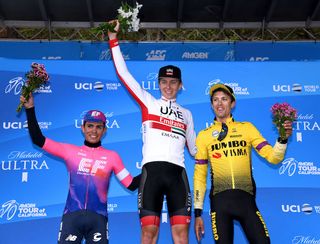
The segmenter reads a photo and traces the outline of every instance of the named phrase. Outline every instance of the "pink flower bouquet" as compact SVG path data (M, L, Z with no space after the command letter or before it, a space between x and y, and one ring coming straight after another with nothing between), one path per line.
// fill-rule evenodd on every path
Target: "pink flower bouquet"
M287 103L281 103L283 104L276 103L271 107L271 111L273 116L273 121L278 128L279 130L280 138L282 139L286 139L286 132L284 127L283 124L286 121L290 121L292 122L296 120L297 118L297 110L292 107Z
M32 69L28 72L26 74L26 79L27 79L25 83L22 87L21 94L23 96L28 100L30 96L30 93L34 92L37 89L46 84L49 79L49 75L47 73L43 64L33 63L32 62L31 67ZM16 110L18 112L20 112L23 106L23 104L21 101Z

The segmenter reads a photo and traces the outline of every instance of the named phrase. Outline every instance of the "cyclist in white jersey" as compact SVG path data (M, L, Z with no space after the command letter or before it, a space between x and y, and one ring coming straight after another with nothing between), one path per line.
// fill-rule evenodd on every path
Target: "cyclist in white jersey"
M171 65L160 68L158 77L161 94L161 98L157 99L142 88L129 72L122 56L117 38L117 32L119 29L119 24L116 20L115 32L108 33L110 47L115 67L119 78L129 92L140 106L142 114L143 140L143 145L142 176L139 189L138 202L141 226L142 226L141 243L156 243L159 232L160 217L164 195L166 196L171 225L172 235L174 243L188 243L188 237L191 214L191 197L189 185L185 169L184 156L184 148L187 144L190 154L194 156L196 152L195 141L196 136L191 112L179 105L176 101L177 92L182 88L181 72L178 67Z

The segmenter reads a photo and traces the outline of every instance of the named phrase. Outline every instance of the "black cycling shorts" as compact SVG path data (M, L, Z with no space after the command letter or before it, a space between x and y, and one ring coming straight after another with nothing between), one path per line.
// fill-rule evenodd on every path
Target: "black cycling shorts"
M86 244L91 244L95 243L104 244L108 244L108 219L107 217L88 210L82 210L74 212L68 213L63 215L62 220L60 225L60 229L58 239L58 243L61 244L69 243L76 244L80 244L83 238L86 240Z
M170 219L171 225L180 224L190 224L191 208L191 194L186 172L183 167L171 163L158 161L156 162L150 162L144 165L142 169L142 174L138 197L138 203L140 218L142 226L149 225L159 225L161 210L162 212L164 196L166 196L167 206Z
M255 197L247 192L240 190L228 190L216 194L210 197L212 230L214 239L216 243L227 244L233 244L234 228L234 220L239 222L250 244L269 244L270 242L269 234L265 223L256 205Z

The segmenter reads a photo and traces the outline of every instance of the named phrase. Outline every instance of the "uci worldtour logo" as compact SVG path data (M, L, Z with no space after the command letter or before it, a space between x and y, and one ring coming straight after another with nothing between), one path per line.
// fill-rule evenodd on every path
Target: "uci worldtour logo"
M233 90L236 96L237 95L250 95L250 93L247 87L242 87L236 82L224 82L219 79L214 79L210 81L209 80L208 85L205 91L205 95L209 95L210 89L213 85L218 84L224 84L230 86Z
M320 214L320 206L313 206L307 203L305 203L301 205L299 204L282 204L281 207L282 212L287 213L304 213L305 215L309 215L313 213L318 214Z
M83 82L75 83L75 89L77 90L81 90L90 91L94 90L98 92L104 91L102 90L105 89L109 91L114 91L118 90L121 85L119 82L104 83L100 81L89 83L91 82Z
M113 112L108 112L104 114L106 117L107 118L106 123L106 127L109 129L114 129L112 128L118 129L120 128L119 124L117 120L113 118L114 114ZM81 128L81 126L83 123L83 119L79 120L80 119L76 119L75 122L75 127L77 128ZM84 116L88 111L83 111L80 116L80 118L83 118Z
M5 173L6 172L15 172L19 171L22 173L21 182L28 182L28 173L31 171L38 170L36 171L45 170L49 170L49 168L45 160L42 160L43 154L40 152L15 151L11 151L8 156L8 160L2 160L1 162L1 166L0 170Z
M47 217L46 209L44 208L38 208L35 203L19 203L15 200L9 200L1 205L0 212L0 218L4 219L9 220L13 219L16 215L19 218Z
M107 210L108 212L112 212L116 210L118 208L118 204L116 203L108 203L107 206Z
M304 91L304 92L313 93L317 92L320 90L320 86L318 85L302 85L298 83L295 83L291 85L285 84L279 85L281 84L273 85L273 91L276 92L287 93L292 92L296 92L298 93Z
M19 95L21 92L22 87L25 83L25 80L21 77L15 77L11 79L8 84L5 88L5 93L7 94L13 92L15 96L16 95ZM47 86L42 86L34 91L36 93L52 93L52 91L50 85L45 85Z
M294 159L294 158L286 158L282 163L282 165L279 170L279 174L281 175L285 175L292 176L296 174L301 175L315 175L319 176L320 174L320 167L319 167L313 162L299 162Z
M27 121L21 122L14 121L11 121L7 122L3 122L3 129L8 130L26 129L28 129L28 125ZM52 124L52 122L38 122L40 129L49 129L49 125L50 127Z

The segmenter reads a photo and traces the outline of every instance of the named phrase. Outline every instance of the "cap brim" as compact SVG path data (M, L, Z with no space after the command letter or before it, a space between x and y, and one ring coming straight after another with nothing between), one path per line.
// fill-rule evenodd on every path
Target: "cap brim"
M232 93L230 91L225 85L221 84L216 84L211 87L209 93L211 97L212 95L216 90L221 89L225 91L227 93L232 97L233 97L234 100L236 100L235 95Z

